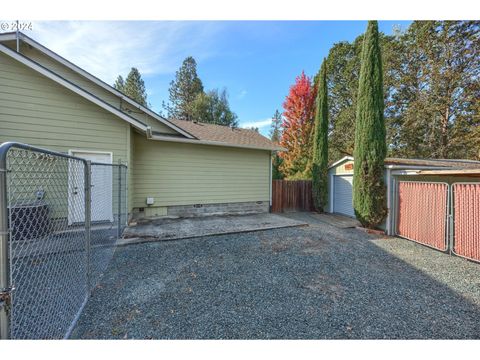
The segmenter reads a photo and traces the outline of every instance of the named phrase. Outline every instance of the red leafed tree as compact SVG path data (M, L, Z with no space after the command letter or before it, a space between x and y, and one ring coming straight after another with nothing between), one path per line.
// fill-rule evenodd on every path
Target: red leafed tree
M281 168L282 173L289 179L311 179L311 161L313 136L312 135L315 106L316 90L311 81L302 70L302 74L296 78L294 85L292 85L283 105L284 110L283 114L284 118L282 136L279 144L287 150L279 154L283 161Z

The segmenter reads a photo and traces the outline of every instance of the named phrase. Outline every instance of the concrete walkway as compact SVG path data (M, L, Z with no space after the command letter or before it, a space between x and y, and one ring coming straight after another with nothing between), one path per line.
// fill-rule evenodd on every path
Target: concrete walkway
M325 213L321 214L311 213L311 215L319 221L326 224L334 226L341 229L349 228L353 228L361 226L360 222L356 219L345 216L338 214L331 214Z
M157 219L147 224L143 224L130 227L125 230L123 238L116 242L118 246L151 241L160 241L218 235L256 231L299 226L307 226L306 222L291 219L277 214L263 213L263 214L227 216L215 216L191 218L169 219Z

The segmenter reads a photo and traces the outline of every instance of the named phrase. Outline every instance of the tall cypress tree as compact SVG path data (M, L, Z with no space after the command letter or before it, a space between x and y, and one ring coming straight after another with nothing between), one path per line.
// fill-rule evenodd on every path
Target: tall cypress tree
M386 155L386 132L383 114L384 108L382 64L377 21L369 21L363 44L362 52L356 115L354 158L353 199L355 214L358 220L366 227L372 228L381 223L386 214L386 190L383 178L384 172L384 162Z
M312 173L313 183L313 197L315 208L318 212L323 212L327 201L327 182L328 160L328 94L326 74L326 60L324 59L321 68L318 80L318 89L316 103L316 109L314 126L313 163Z

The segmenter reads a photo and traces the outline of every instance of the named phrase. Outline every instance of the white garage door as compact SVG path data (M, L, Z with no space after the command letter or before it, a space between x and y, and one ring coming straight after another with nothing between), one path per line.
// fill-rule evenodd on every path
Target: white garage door
M333 212L342 214L353 217L355 216L353 206L353 175L338 175L334 177L334 183Z

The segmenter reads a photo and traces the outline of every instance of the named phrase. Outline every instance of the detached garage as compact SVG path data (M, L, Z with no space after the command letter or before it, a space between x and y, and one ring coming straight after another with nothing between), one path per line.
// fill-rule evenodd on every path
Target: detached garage
M479 181L479 178L471 177L467 178L442 175L442 171L453 172L464 171L469 169L474 172L480 168L480 162L467 160L435 160L387 158L385 161L385 169L384 178L387 189L387 201L388 215L381 227L387 234L392 235L396 234L397 226L397 213L400 208L404 212L412 207L399 206L398 196L399 184L409 181L429 183L444 183L451 184L456 181L465 181L470 182ZM353 184L354 160L352 156L347 156L329 166L328 175L328 186L329 192L327 210L331 213L339 214L351 217L355 217L353 206ZM436 176L419 175L429 173L435 172Z

